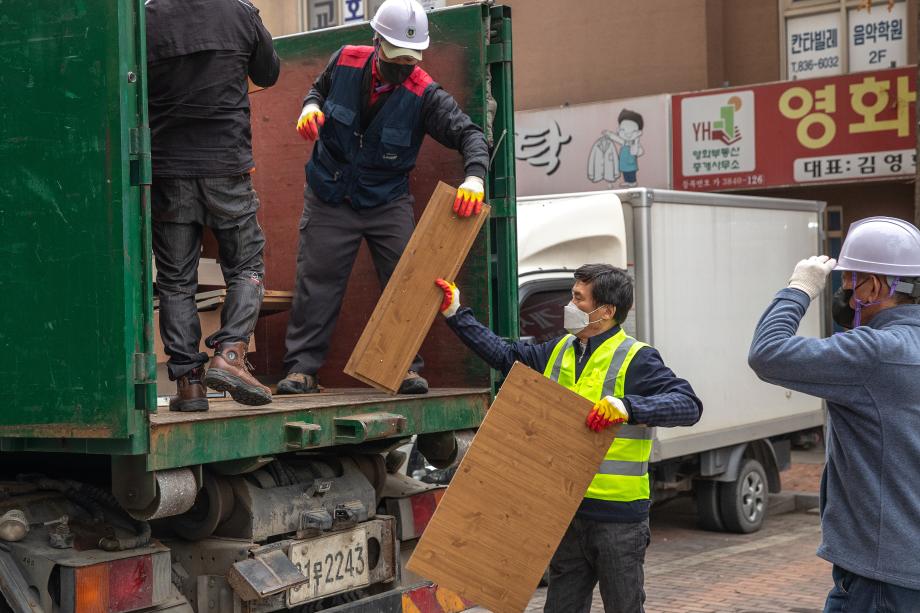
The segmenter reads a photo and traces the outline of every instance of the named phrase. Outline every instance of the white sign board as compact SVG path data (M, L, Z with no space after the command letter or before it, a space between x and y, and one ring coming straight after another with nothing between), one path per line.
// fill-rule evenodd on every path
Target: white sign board
M515 112L515 152L518 196L583 192L635 186L658 188L669 188L669 99L667 95L646 97Z
M747 90L714 95L685 98L681 100L681 124L682 172L685 177L746 172L754 171L756 167L755 108L753 91Z
M839 11L820 14L787 18L786 23L786 49L787 73L790 80L844 74L841 55L841 28Z
M366 20L365 19L365 0L341 0L341 4L342 24L345 25Z
M902 1L895 4L889 12L886 5L876 5L871 12L854 8L849 10L849 60L850 72L856 72L903 66L908 65L907 26L907 3Z

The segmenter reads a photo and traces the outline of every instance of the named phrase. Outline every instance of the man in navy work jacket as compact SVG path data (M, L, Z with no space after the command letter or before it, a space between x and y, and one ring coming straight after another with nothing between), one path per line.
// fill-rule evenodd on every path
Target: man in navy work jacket
M920 487L920 340L920 231L909 223L895 218L873 217L852 224L846 237L838 263L826 256L815 256L797 263L788 286L777 294L757 325L749 355L750 368L764 381L825 399L828 409L826 466L822 477L820 503L822 534L818 555L833 564L833 586L827 598L825 612L920 612ZM822 339L795 336L811 301L821 294L831 270L842 271L842 285L832 302L833 320L850 331Z
M508 343L476 320L469 308L460 308L458 287L441 279L436 281L444 292L441 311L450 327L464 343L491 366L506 374L518 360L597 404L586 418L587 426L598 432L610 424L624 423L608 452L550 563L550 575L545 613L587 613L591 607L594 586L599 583L606 613L642 613L645 599L643 563L650 536L648 522L650 491L648 468L653 436L652 426L689 426L700 420L702 404L687 381L677 377L663 362L657 350L626 335L621 326L633 304L633 284L625 271L606 264L588 264L576 270L571 302L564 307L564 322L569 334L544 344Z
M258 86L271 87L278 79L281 63L256 8L247 0L147 0L145 4L147 43L148 92L153 178L151 189L153 248L157 266L157 286L160 303L160 327L170 379L177 380L178 396L170 400L170 411L207 411L208 405L205 384L220 391L229 391L235 400L253 406L272 402L271 391L251 375L245 353L259 313L264 292L263 232L255 217L260 203L249 176L255 165L252 156L248 77ZM203 226L211 228L218 242L221 268L228 289L219 330L205 341L215 352L206 375L203 368L208 359L199 349L201 331L195 298Z
M352 266L363 238L367 240L381 286L386 285L414 229L413 198L409 191L409 177L426 134L463 154L466 179L459 189L453 209L462 217L480 213L489 152L481 129L461 110L454 99L417 65L429 43L427 15L417 0L385 0L370 23L376 33L373 46L345 46L335 54L306 97L297 130L306 139L316 141L307 169L294 295L287 332L285 365L288 374L276 387L279 394L318 392L316 374L325 359ZM418 374L424 363L417 355L398 392L419 394L428 392L428 382Z

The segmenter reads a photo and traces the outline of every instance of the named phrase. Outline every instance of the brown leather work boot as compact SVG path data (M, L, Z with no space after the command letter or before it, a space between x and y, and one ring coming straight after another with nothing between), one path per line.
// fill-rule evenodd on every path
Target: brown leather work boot
M277 384L276 393L280 395L316 393L320 391L317 379L315 375L301 373L291 372Z
M208 411L207 389L202 380L203 369L199 367L190 371L177 379L177 396L171 397L169 403L169 411L192 412L197 412Z
M252 368L246 359L246 343L242 342L220 343L215 352L203 381L213 390L229 392L233 399L239 403L254 406L267 404L272 402L272 397L270 389L259 382L250 372Z
M399 394L428 394L429 388L427 380L414 371L410 370L402 382L398 391Z

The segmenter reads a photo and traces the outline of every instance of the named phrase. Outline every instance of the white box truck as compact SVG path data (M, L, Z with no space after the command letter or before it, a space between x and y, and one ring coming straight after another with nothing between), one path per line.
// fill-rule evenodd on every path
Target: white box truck
M776 291L785 286L797 261L820 252L823 202L637 188L633 189L518 198L519 293L522 335L545 341L562 333L562 307L570 298L573 270L583 263L606 262L629 270L636 282L635 306L624 326L628 333L656 347L677 375L689 381L705 405L701 421L690 428L657 428L651 460L655 502L686 492L695 493L701 527L746 533L759 529L767 509L768 493L780 491L780 471L788 467L792 435L824 425L822 400L761 382L747 366L747 354L755 325ZM802 322L798 334L821 337L827 326L822 308L811 308Z

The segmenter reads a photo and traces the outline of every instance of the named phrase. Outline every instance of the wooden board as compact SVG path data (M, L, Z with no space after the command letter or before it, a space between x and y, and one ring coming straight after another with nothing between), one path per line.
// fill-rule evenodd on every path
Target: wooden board
M438 312L444 293L434 284L437 278L454 280L490 210L486 204L478 216L462 218L454 214L452 209L457 190L441 181L437 186L421 218L344 370L346 374L384 391L396 393Z
M618 428L611 428L599 435L586 428L585 419L594 404L517 362L503 384L448 489L408 563L408 569L497 613L519 613L526 608L550 559L568 527Z

